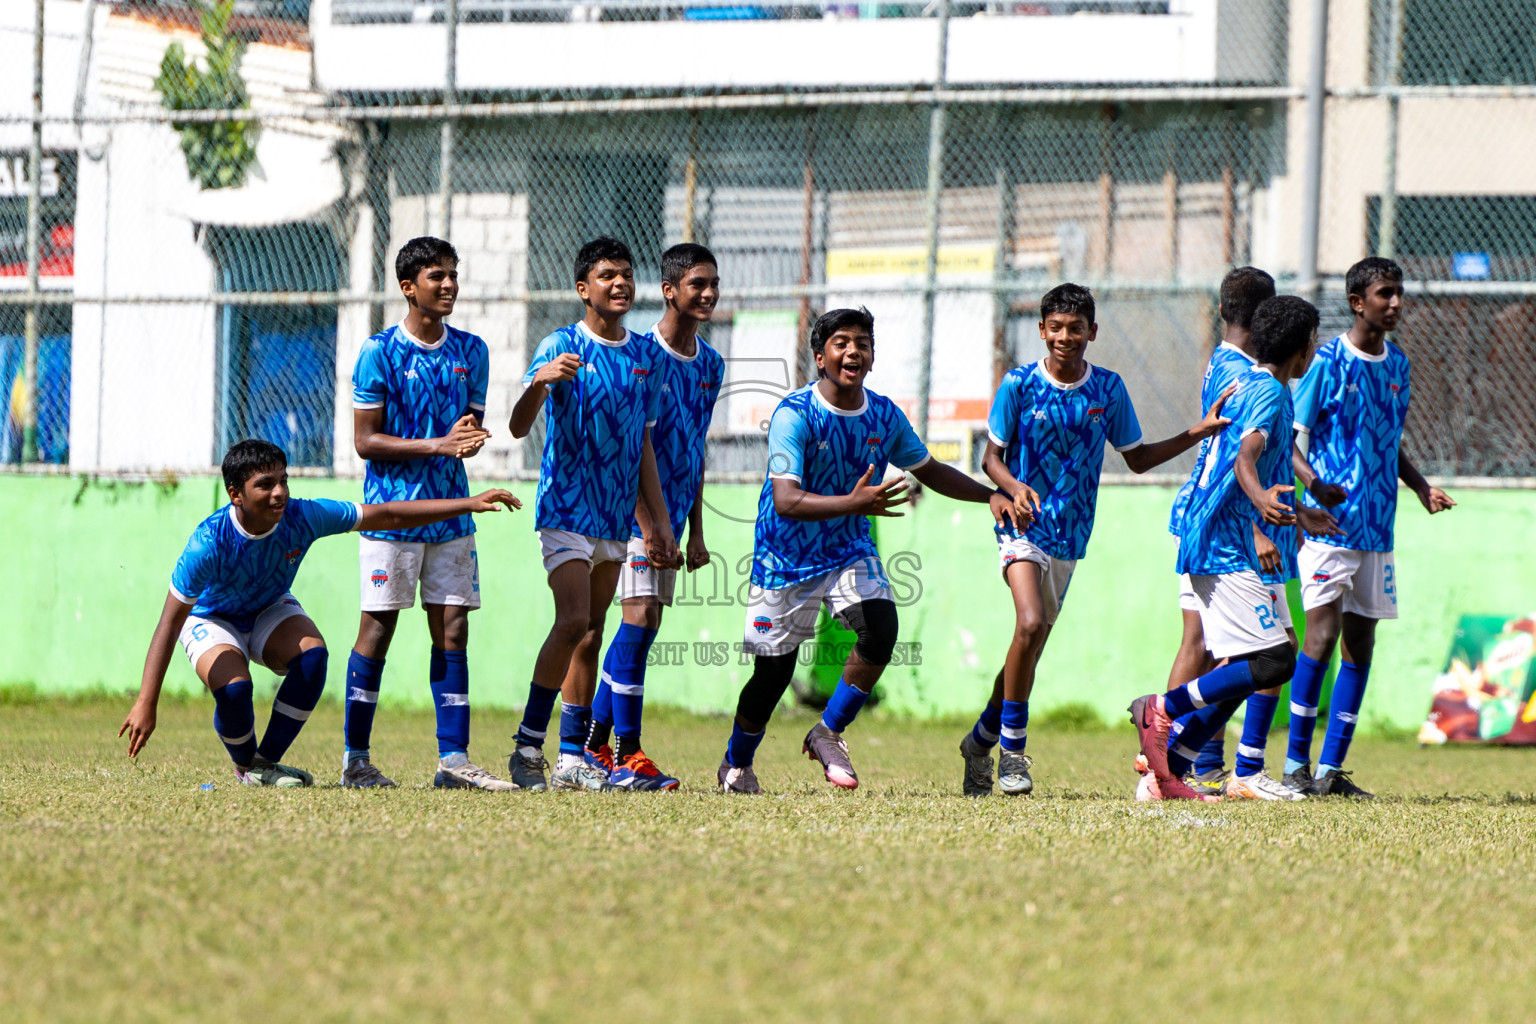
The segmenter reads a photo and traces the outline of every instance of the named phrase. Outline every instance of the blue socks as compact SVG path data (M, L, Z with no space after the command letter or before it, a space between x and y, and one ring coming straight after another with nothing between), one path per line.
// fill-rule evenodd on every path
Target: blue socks
M1209 752L1213 749L1218 752L1214 767L1219 768L1224 767L1224 744L1225 724L1230 715L1219 704L1209 704L1186 716L1172 721L1168 750L1194 766L1195 770L1202 772L1210 770L1212 766L1208 758ZM1203 745L1191 745L1190 739L1199 736L1210 737Z
M1246 697L1256 689L1249 664L1246 659L1219 667L1194 681L1169 691L1165 695L1165 709L1171 719L1181 718L1205 706ZM1202 746L1209 736L1205 736L1199 740Z
M364 656L354 650L349 654L346 684L344 730L346 762L368 758L379 687L385 661Z
M989 702L984 708L970 734L971 744L980 749L989 750L999 742L1002 718L1001 707L995 707Z
M1001 727L1000 732L1002 749L1012 752L1021 752L1026 748L1029 711L1028 701L1012 701L1004 699L1000 713Z
M734 722L725 757L727 763L736 768L750 767L754 762L755 753L765 736L765 731L751 733L744 730L739 723Z
M640 737L644 690L644 680L648 655L658 631L627 623L621 623L605 655L597 694L593 707L593 720L611 725L614 734L618 737L636 740Z
M851 724L869 698L869 693L858 689L850 684L841 678L825 709L821 721L826 728L835 733L841 733Z
M456 753L466 753L469 740L470 714L468 683L467 651L448 651L432 647L430 661L430 684L436 710L438 750L440 759Z
M1218 730L1214 736L1200 748L1197 756L1194 761L1193 768L1196 773L1203 773L1222 770L1225 765L1225 752L1224 748L1225 728ZM1211 708L1209 707L1196 712L1196 716Z
M1242 698L1232 698L1202 709L1200 714L1192 714L1183 721L1181 731L1176 734L1171 730L1168 752L1168 764L1174 777L1181 777L1191 769L1200 749L1214 736L1222 732L1233 713L1241 706Z
M516 745L542 749L555 702L560 694L559 689L547 689L535 683L530 683L530 689L523 718L515 738Z
M1238 744L1236 760L1236 775L1244 777L1251 776L1263 770L1267 739L1279 701L1278 696L1255 693L1248 698L1242 734Z
M1329 721L1317 772L1319 776L1329 768L1342 768L1358 721L1370 668L1369 663L1359 665L1341 660L1330 704Z
M571 704L562 704L560 727L559 751L561 755L575 755L579 757L583 754L590 728L592 711L591 707Z
M1297 665L1291 684L1291 697L1288 750L1285 770L1287 774L1305 766L1311 761L1311 748L1323 682L1327 669L1327 663L1318 661L1300 652L1297 657Z
M215 730L236 765L247 768L251 766L256 754L256 742L254 730L253 685L249 679L239 679L211 692L216 706L213 721Z
M279 762L288 749L317 704L324 687L328 661L328 650L322 646L304 652L288 663L286 674L277 692L268 726L256 751L257 755L271 762Z

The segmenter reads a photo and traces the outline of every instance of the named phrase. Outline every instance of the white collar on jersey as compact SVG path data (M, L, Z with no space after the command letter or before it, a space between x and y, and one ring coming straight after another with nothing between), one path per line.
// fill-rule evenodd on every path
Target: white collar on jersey
M846 417L856 417L862 415L868 408L869 402L867 389L863 395L863 401L857 410L844 410L831 405L821 393L819 387L819 380L808 385L815 398L825 409L834 414Z
M1094 366L1085 362L1086 370L1081 378L1075 382L1065 383L1057 380L1046 369L1045 361L1042 357L1036 364L1041 377L1058 390L1068 391L1076 389L1084 385L1092 377Z
M447 324L442 324L443 331L442 335L436 342L428 343L417 337L408 330L403 320L397 324L398 330L403 337L418 348L427 351L435 351L441 348L447 339L449 329Z
M684 356L674 348L661 332L661 325L659 321L651 328L649 333L660 345L667 354L684 363L691 363L698 358L703 341L695 335L695 353L690 356Z
M626 328L625 338L617 342L599 337L582 321L578 321L575 326L586 338L598 344L612 348L621 347L628 343L633 333Z
M1358 347L1351 341L1347 331L1338 336L1342 346L1348 353L1361 360L1374 363L1385 361L1388 355L1387 343L1384 338L1382 352L1378 355L1369 354Z
M1273 378L1277 379L1273 371L1269 368L1265 366L1256 365L1250 368L1250 373L1259 373L1271 376Z
M1223 339L1218 347L1226 349L1240 356L1252 364L1256 363L1256 359L1237 346Z
M281 523L281 519L264 533L258 534L252 534L241 524L236 505L230 504L228 508L230 521L240 535L247 539L254 540L264 539L272 534Z

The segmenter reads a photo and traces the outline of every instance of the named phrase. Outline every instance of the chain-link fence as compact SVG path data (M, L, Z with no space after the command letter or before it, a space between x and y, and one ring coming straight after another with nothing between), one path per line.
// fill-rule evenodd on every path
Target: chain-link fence
M316 472L354 473L349 380L360 342L403 314L392 258L404 240L424 232L449 237L461 253L462 292L454 323L487 339L492 367L486 420L496 435L471 470L485 478L532 475L537 441L513 443L503 428L530 352L543 334L580 316L569 267L582 240L610 232L634 248L641 294L629 326L646 330L660 313L658 255L676 241L701 241L718 254L723 294L707 338L727 356L730 376L712 429L710 467L718 475L760 476L765 421L779 395L806 377L806 327L823 308L864 303L877 315L877 363L869 384L903 403L943 459L977 469L987 406L1000 373L1038 355L1036 302L1050 285L1071 278L1095 288L1101 329L1091 358L1125 375L1147 433L1165 435L1195 419L1202 365L1219 334L1214 287L1228 267L1253 262L1319 300L1329 332L1348 326L1341 274L1363 254L1393 254L1408 272L1410 303L1397 337L1416 365L1408 445L1424 470L1443 475L1536 476L1536 185L1525 171L1536 151L1536 72L1530 28L1516 0L1334 0L1326 9L1284 0L1117 0L923 4L520 0L46 0L38 112L28 102L37 27L31 0L0 13L0 55L18 86L0 91L0 371L10 395L0 458L59 464L81 472L203 471L238 437L266 436Z

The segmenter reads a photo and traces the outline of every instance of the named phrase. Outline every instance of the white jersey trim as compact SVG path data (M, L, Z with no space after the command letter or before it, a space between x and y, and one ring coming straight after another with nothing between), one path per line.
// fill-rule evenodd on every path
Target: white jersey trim
M651 329L649 333L660 345L666 353L682 363L691 363L697 360L702 352L703 340L695 334L695 353L691 356L685 356L676 350L661 332L661 325L659 320Z
M589 340L609 348L618 348L628 344L630 340L636 336L633 331L626 329L625 338L617 342L599 337L589 328L585 325L584 321L578 321L575 325L578 331L586 336Z
M909 466L898 466L898 468L905 472L911 472L924 466L931 462L933 458L931 452L927 452L921 461Z
M1380 355L1373 355L1362 350L1353 343L1346 332L1338 336L1342 346L1350 355L1367 362L1377 363L1385 361L1390 353L1389 343L1383 340L1383 349Z
M1218 348L1226 349L1240 356L1251 364L1256 364L1257 361L1255 357L1250 355L1234 344L1224 339L1219 344Z
M856 417L862 415L868 410L869 404L868 393L864 392L863 401L858 409L853 411L839 409L832 405L820 392L818 383L814 382L808 386L816 400L828 411L843 417Z
M1117 452L1124 452L1142 446L1144 442L1144 436L1138 436L1135 440L1122 446L1113 446Z
M1002 448L1006 449L1009 443L996 435L996 434L989 429L988 432L988 437L991 442Z
M190 605L195 605L197 599L184 596L172 583L169 587L169 593L178 601L183 604Z
M447 339L449 329L446 324L441 324L444 334L435 342L429 343L419 338L409 331L402 320L396 325L399 332L412 344L425 351L436 351L442 348Z
M1086 370L1081 378L1074 382L1062 382L1053 377L1046 368L1045 360L1041 359L1035 364L1041 376L1050 384L1059 390L1070 391L1079 388L1088 382L1094 373L1094 366L1085 361Z
M358 402L354 400L353 404L353 408L357 410L363 410L380 409L386 404L382 401L376 402Z
M356 518L350 532L357 532L362 529L363 507L362 503L352 502L356 513Z
M241 524L237 511L237 507L232 504L229 507L229 517L237 532L246 539L257 540L264 539L272 534L281 523L281 519L262 534L252 534Z

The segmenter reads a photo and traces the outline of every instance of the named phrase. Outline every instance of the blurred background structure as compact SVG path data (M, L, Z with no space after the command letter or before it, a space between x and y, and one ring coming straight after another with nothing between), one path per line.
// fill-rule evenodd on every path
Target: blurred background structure
M1136 0L808 4L767 0L15 0L0 6L0 381L7 389L0 458L103 474L206 473L232 440L262 435L314 472L354 475L349 378L360 342L404 312L391 268L400 243L423 232L451 238L463 258L458 325L486 338L493 357L487 420L498 434L470 471L491 479L534 475L539 437L512 443L503 427L529 352L547 331L578 317L570 261L581 240L607 231L634 248L642 294L630 326L644 331L659 313L658 254L676 241L701 241L719 254L724 290L710 340L730 359L731 375L713 431L710 470L721 478L760 478L766 419L780 393L806 376L802 339L813 316L834 305L866 303L878 317L874 388L901 401L945 460L977 469L987 407L999 374L1038 353L1035 302L1048 286L1068 278L1095 288L1101 335L1092 359L1125 374L1149 434L1163 435L1196 418L1197 383L1217 332L1215 285L1229 266L1253 262L1323 307L1327 332L1347 324L1341 274L1364 254L1390 255L1407 269L1410 304L1397 338L1415 363L1408 445L1424 471L1443 476L1536 477L1536 90L1536 31L1527 0Z

